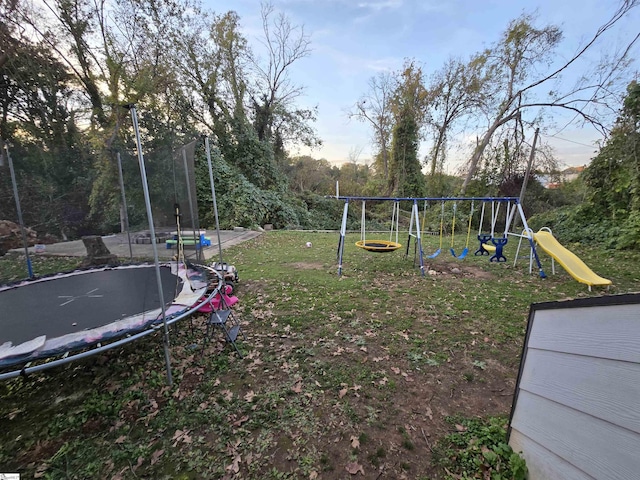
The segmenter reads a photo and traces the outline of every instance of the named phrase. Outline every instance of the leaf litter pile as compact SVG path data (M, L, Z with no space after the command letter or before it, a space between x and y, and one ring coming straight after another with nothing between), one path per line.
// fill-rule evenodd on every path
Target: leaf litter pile
M336 277L335 235L314 234L312 250L301 248L310 234L273 232L228 251L228 260L238 268L241 279L235 290L241 302L234 307L247 339L238 343L245 357L241 360L217 333L205 343L204 316L183 322L170 331L174 387L167 387L160 336L153 336L127 347L35 375L0 384L0 465L4 471L22 472L26 478L209 478L236 479L455 478L431 460L441 438L463 426L446 421L452 416L471 418L509 415L529 306L533 303L589 294L564 274L541 281L523 268L488 264L485 258L461 262L447 257L430 261L425 278L401 254L372 255L347 244L343 277Z

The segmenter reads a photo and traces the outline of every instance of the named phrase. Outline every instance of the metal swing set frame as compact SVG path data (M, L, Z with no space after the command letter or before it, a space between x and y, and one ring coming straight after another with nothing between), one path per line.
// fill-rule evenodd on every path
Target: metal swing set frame
M487 237L484 241L478 236L481 244L491 240L497 250L491 258L495 261L503 261L502 248L507 242L508 236L513 236L528 240L531 251L530 256L531 262L536 261L540 278L546 277L537 252L533 236L529 234L530 230L522 206L518 197L354 197L337 195L332 197L345 202L344 206L337 252L338 270L338 276L342 275L347 221L350 202L358 201L362 202L362 223L361 242L356 242L356 245L370 251L377 251L371 248L366 248L366 241L364 237L364 224L365 206L367 201L389 201L394 202L394 213L392 221L395 225L396 241L384 247L384 251L392 251L400 248L397 240L398 230L399 202L404 201L412 202L411 217L405 258L408 257L410 242L414 238L421 275L425 276L424 254L422 246L422 234L419 211L418 202L442 202L444 208L445 202L471 202L483 202L482 214L484 218L484 205L488 202L492 202L492 220L491 237ZM493 238L495 231L495 225L497 218L497 210L503 202L506 206L506 216L504 233L502 238ZM515 233L510 231L515 222L517 214L523 226L522 234ZM494 211L494 205L499 206ZM436 256L426 256L431 259ZM362 246L357 244L363 242Z

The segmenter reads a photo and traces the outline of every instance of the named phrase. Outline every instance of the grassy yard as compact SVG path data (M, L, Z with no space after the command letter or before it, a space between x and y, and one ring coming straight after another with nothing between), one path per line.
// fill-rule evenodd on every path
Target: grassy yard
M384 254L369 253L355 247L356 235L347 236L342 278L337 276L337 234L294 232L269 232L256 239L226 251L226 259L239 270L237 313L242 319L247 340L239 344L246 357L241 360L216 337L202 350L204 329L192 334L186 321L171 332L174 388L166 387L161 338L155 335L125 348L36 375L0 384L0 471L20 471L24 478L282 479L407 478L458 478L452 469L459 460L442 439L472 429L479 418L500 429L509 414L530 303L640 290L640 254L604 251L567 245L600 275L615 281L612 289L590 292L560 269L552 277L549 259L542 256L548 279L529 274L527 260L513 266L515 247L511 242L505 249L509 264L489 264L487 257L454 258L447 252L428 260L425 278L400 251ZM20 275L21 264L7 257L0 259L0 280L9 281ZM41 261L35 268L38 274L74 265L73 261L50 265ZM425 238L427 254L436 250L438 237Z

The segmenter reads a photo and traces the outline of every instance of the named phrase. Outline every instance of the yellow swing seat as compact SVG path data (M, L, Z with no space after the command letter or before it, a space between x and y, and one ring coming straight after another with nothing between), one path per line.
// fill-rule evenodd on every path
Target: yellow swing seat
M496 251L496 247L492 244L487 243L483 243L482 245L485 250L489 252L493 253Z
M403 246L399 243L391 241L379 240L360 240L355 243L356 246L365 250L373 252L382 253L391 252L397 250Z

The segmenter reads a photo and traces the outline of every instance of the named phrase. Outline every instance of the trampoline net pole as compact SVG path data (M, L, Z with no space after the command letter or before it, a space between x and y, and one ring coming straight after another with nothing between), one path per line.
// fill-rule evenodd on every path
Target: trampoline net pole
M220 262L221 266L223 263L223 256L221 242L219 220L216 198L214 178L213 177L213 173L211 155L210 151L209 138L205 136L205 145L210 181L215 220Z
M171 364L169 346L169 336L166 318L166 311L164 303L164 295L160 270L157 245L150 200L144 159L140 137L137 115L135 106L131 105L130 109L135 135L138 154L139 164L142 180L142 184L150 231L152 241L151 242L153 249L157 284L159 295L162 314L163 326L163 339L164 353L167 375L167 380L170 387L173 383L171 369Z
M124 185L121 157L120 152L117 152L117 160L119 180L123 205L123 214L124 226L127 234L130 257L130 260L133 261L133 257L131 241L129 222L128 215L128 210Z
M186 148L183 145L182 151L183 165L184 165L186 184L186 188L192 224L193 239L194 245L197 243L200 236L199 223L195 214L193 192L191 190L189 171ZM202 248L196 248L196 258L198 262L202 262Z
M6 143L4 146L6 153L11 178L16 207L23 245L25 253L27 267L29 278L33 278L33 271L30 257L28 249L28 244L22 214L14 168L8 145Z

